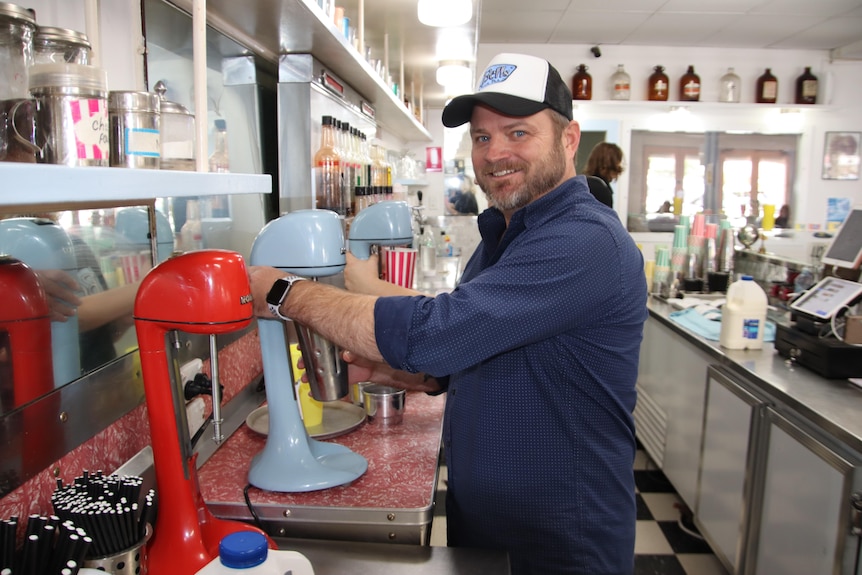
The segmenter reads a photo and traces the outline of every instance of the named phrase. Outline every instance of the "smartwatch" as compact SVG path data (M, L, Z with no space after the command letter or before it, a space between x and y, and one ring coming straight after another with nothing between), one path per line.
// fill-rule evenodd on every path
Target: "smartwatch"
M290 318L282 314L280 310L281 305L287 297L292 287L296 282L307 279L303 277L294 275L276 280L267 295L266 300L269 310L278 317L284 320L290 321Z

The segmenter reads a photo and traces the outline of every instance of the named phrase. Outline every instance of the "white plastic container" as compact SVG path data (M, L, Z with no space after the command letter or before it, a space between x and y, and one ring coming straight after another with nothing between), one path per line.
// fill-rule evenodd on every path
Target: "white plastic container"
M727 292L726 302L722 309L722 315L720 335L720 346L730 349L762 349L765 328L768 303L766 294L751 276L743 275L740 279L732 283Z
M221 541L219 547L219 556L198 571L196 575L283 575L290 572L294 575L315 575L309 559L297 552L282 550L268 550L266 538L259 533L250 531L241 531L225 536Z

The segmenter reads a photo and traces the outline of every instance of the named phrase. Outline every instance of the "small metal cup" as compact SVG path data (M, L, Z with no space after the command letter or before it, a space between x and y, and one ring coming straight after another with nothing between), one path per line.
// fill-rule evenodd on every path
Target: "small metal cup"
M403 419L406 392L402 389L376 384L371 384L362 387L363 402L369 424L388 426L400 424Z

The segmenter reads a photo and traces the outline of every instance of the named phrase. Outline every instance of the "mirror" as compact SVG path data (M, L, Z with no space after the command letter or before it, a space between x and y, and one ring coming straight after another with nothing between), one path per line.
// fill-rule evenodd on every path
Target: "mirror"
M173 235L164 214L151 210L156 222L157 254L152 253L150 226L151 207L143 205L112 208L30 213L0 213L0 251L26 264L32 269L47 297L50 325L49 338L38 347L47 351L43 362L51 362L51 382L15 381L13 366L15 338L11 335L16 325L0 323L0 413L6 413L21 405L19 398L35 399L33 392L23 393L15 387L27 386L47 392L65 385L137 349L132 311L138 284L154 263L168 258L173 250Z

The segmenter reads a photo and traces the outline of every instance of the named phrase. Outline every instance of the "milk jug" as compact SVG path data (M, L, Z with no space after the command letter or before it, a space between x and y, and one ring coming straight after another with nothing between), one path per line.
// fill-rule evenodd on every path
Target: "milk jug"
M288 572L294 575L314 575L314 571L308 559L303 555L294 551L278 550L269 550L266 538L260 533L248 531L241 531L225 536L221 541L219 547L219 556L198 571L196 575L283 575Z
M743 275L739 280L732 283L727 292L726 302L722 308L722 315L720 335L720 346L730 349L762 349L768 303L766 294L760 286L754 282L751 276Z

